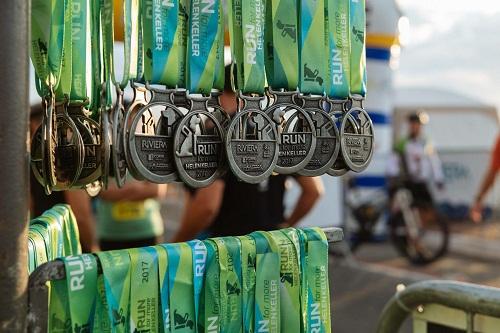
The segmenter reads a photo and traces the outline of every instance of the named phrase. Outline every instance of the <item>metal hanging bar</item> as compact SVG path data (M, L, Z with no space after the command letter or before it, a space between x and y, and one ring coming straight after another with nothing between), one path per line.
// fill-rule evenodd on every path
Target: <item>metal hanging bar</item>
M0 159L1 163L0 186L3 192L0 198L0 306L0 332L25 332L27 307L27 287L28 283L27 264L27 242L29 179L28 124L29 105L28 101L29 93L29 62L28 41L30 28L29 13L30 1L4 0L2 4L2 14L0 34L0 79L0 99L2 103L2 108L0 112Z

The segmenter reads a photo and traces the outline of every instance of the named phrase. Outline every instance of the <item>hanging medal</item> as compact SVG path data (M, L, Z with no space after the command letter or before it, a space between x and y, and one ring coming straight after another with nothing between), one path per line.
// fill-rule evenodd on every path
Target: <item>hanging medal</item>
M328 67L327 98L329 106L329 113L336 123L336 127L340 128L342 120L346 112L350 94L350 51L349 8L350 0L327 0L326 6L326 11L327 15L326 26L328 38L327 45L329 61L328 62ZM335 162L327 172L331 176L340 176L346 173L349 169L346 165L342 154L338 153ZM353 126L352 121L349 120L348 126ZM341 140L338 145L340 149Z
M348 168L356 172L360 172L366 169L368 166L373 154L374 135L373 124L368 114L363 108L362 103L366 94L366 50L365 46L366 24L365 0L351 0L350 5L350 35L351 45L350 88L352 105L350 109L343 118L340 131L342 143L341 144L341 149L344 160Z
M35 68L37 91L43 99L44 119L33 137L31 153L32 169L36 179L45 187L45 191L48 195L54 190L64 190L70 188L78 179L83 167L84 149L82 139L75 124L66 111L67 97L70 93L72 81L71 76L71 3L67 0L53 0L48 3L44 1L33 1L31 56Z
M316 146L316 135L313 123L308 113L296 104L294 100L297 94L299 71L299 55L297 23L297 0L267 0L265 38L266 70L269 87L267 91L272 104L267 108L266 112L275 122L279 135L279 155L275 170L279 174L291 174L303 169L308 164L312 157Z
M221 32L222 16L220 2L216 0L205 3L195 0L191 0L190 7L190 14L188 23L189 33L187 52L187 71L186 69L188 93L187 97L190 108L188 112L180 121L175 133L174 140L175 162L180 179L189 186L195 188L208 186L221 176L224 163L224 156L223 143L224 137L223 129L215 115L209 110L210 94L214 84L215 72L220 71L219 67L222 63L217 59L219 40L219 36ZM213 104L210 109L216 108L221 109Z
M78 129L84 143L84 161L82 171L74 187L85 188L89 195L94 196L98 194L101 188L101 177L103 173L103 165L109 162L109 122L101 117L102 88L103 76L100 48L101 42L100 33L100 7L98 3L81 0L72 0L72 84L68 112ZM87 65L90 56L91 62L90 76L87 74L88 70ZM91 48L90 35L94 40L94 47ZM86 19L90 14L90 20ZM103 134L107 137L105 141Z
M278 134L274 122L261 108L261 104L267 100L264 94L265 83L264 54L264 31L265 5L263 0L251 1L240 1L230 0L229 5L229 15L230 21L229 25L233 63L233 87L238 91L238 110L228 127L226 138L226 149L229 165L232 171L240 180L250 183L258 183L268 178L275 169L278 158Z
M327 57L325 53L325 11L324 0L300 0L300 29L299 33L300 49L300 72L299 89L301 93L300 98L302 108L308 112L314 124L313 130L316 136L316 145L311 160L298 174L306 176L317 176L326 172L334 162L338 154L338 132L334 121L324 109L328 74Z
M137 110L137 104L130 107L128 112L131 124L128 130L127 147L130 157L129 166L134 177L157 183L169 183L178 179L173 156L173 143L175 130L184 113L174 104L173 93L180 79L182 68L179 58L182 54L181 50L179 20L180 1L164 2L148 0L141 2L140 15L142 27L142 38L139 42L143 49L138 50L139 57L138 66L143 68L143 79L146 88L151 95L150 101ZM136 95L142 90L134 82ZM141 98L140 103L145 103ZM138 70L138 75L142 71Z
M137 21L133 22L133 18L138 16L138 0L125 0L120 8L114 8L115 3L111 0L101 0L101 7L102 37L104 68L104 78L105 84L102 96L102 104L106 106L106 114L110 113L112 150L113 174L118 187L122 187L125 182L127 174L127 166L125 155L123 137L125 114L125 110L123 98L124 90L128 84L130 79L133 79L137 69L137 42L132 44L132 39L137 40ZM113 61L114 45L114 15L115 11L122 13L121 17L123 21L124 51L123 75L121 80L117 79ZM115 89L116 99L114 106L112 106L111 99L112 89Z

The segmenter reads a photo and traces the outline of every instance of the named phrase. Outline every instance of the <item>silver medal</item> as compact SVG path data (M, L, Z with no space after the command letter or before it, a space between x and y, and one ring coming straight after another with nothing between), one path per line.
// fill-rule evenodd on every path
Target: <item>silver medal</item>
M274 91L270 89L269 94L274 101L274 103L266 109L266 112L275 123L279 134L279 156L276 165L275 172L282 174L291 174L303 169L308 164L312 157L316 146L316 135L313 122L310 117L310 114L294 103L295 92L284 92Z
M125 184L127 173L127 165L125 157L124 144L122 139L124 130L125 110L123 103L123 92L118 85L116 90L117 94L117 100L114 107L112 117L112 149L113 173L117 185L120 189Z
M324 109L325 101L323 97L303 96L299 97L304 103L302 107L309 115L312 120L314 133L316 137L316 145L313 149L312 157L302 170L298 171L297 173L304 176L319 176L325 174L331 167L337 158L340 149L339 138L339 132L336 123Z
M130 155L129 167L135 177L136 171L140 178L156 183L163 184L172 182L177 179L177 175L175 165L173 158L173 142L175 130L179 122L184 116L183 112L173 104L172 90L149 88L152 94L151 100L147 105L143 106L133 115L128 135L127 147Z
M278 133L275 125L273 121L259 106L264 97L256 97L244 96L240 93L239 98L243 104L241 110L237 112L228 127L226 137L226 152L230 168L237 178L248 183L257 184L267 179L275 169L278 158L278 146L279 142Z
M348 168L355 172L361 172L367 168L372 158L374 145L374 134L372 122L367 112L362 108L361 99L357 98L353 98L353 105L343 118L340 133L342 142L341 145L341 149L344 160Z
M344 116L346 112L346 107L348 100L329 100L330 108L329 114L332 118L336 124L337 128L340 128ZM347 173L349 169L345 163L342 153L339 152L335 161L329 170L327 170L327 173L332 176L339 177ZM349 131L354 125L350 120L348 126ZM342 141L340 137L340 129L339 132L339 149Z
M210 97L189 96L188 98L191 105L190 110L179 123L174 138L175 161L180 179L190 187L197 188L208 186L221 176L224 166L224 151L223 147L224 137L224 131L218 120L213 112L209 110L208 104Z

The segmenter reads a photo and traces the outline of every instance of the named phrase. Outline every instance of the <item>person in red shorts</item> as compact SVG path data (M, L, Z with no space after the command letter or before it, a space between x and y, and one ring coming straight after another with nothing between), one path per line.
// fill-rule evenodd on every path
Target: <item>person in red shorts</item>
M470 218L476 223L480 222L482 219L483 202L486 195L491 188L495 181L497 174L500 169L500 134L496 141L495 147L492 153L490 165L484 177L480 187L477 195L470 211Z

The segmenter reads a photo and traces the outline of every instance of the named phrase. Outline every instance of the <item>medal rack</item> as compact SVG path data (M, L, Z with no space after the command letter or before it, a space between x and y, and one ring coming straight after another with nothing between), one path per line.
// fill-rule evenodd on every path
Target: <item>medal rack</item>
M47 262L36 269L29 277L28 292L28 314L27 318L28 328L28 332L34 332L47 333L48 323L48 287L47 282L65 279L66 275L64 263L60 260ZM344 236L342 229L334 227L329 227L327 228L322 228L327 238L329 245L340 242L342 241Z

